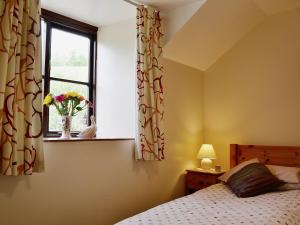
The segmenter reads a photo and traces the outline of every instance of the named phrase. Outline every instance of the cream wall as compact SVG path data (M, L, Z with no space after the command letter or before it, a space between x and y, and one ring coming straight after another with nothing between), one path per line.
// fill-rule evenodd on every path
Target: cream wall
M25 177L0 177L0 209L1 225L108 225L156 205L184 194L184 173L185 169L194 167L198 163L196 159L197 150L202 142L202 87L202 75L199 71L165 59L165 67L166 99L165 103L166 139L166 160L161 162L135 162L133 156L133 141L112 141L45 143L46 173Z
M133 140L62 143L45 143L46 173L25 177L0 177L0 209L1 225L81 225L85 224L94 225L110 224L161 203L182 195L184 191L184 169L194 167L199 164L195 158L200 145L204 142L214 144L218 157L217 163L228 168L230 143L253 144L300 145L299 135L300 131L300 62L300 13L299 9L271 17L253 30L220 59L205 73L187 66L165 59L166 109L165 115L166 127L166 160L162 162L135 162L133 156ZM132 63L127 63L126 72L130 69ZM107 31L115 33L113 28ZM130 34L124 37L131 38Z
M300 8L270 17L265 22L254 29L211 67L205 74L204 83L204 118L205 142L214 144L217 151L218 158L217 163L229 167L229 143L250 144L281 145L300 145L299 135L300 131L300 28Z

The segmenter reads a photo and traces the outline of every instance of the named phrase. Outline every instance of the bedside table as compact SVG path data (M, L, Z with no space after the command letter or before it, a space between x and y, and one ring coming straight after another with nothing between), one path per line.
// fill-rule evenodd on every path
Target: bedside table
M221 172L209 171L198 169L188 169L190 170L185 170L187 171L186 178L185 182L186 194L190 194L201 189L208 187L214 184L216 184L220 182L217 178L223 174L225 173L225 171Z

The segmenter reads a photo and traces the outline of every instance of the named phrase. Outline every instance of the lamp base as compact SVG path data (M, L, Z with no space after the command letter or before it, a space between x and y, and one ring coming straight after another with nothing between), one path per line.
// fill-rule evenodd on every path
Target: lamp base
M212 167L212 160L207 158L203 158L201 162L201 168L205 170L210 170Z

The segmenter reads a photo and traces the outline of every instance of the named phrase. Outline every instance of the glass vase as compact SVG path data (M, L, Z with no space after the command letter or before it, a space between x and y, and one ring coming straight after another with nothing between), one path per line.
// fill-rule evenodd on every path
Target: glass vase
M71 130L72 120L72 116L62 116L62 133L61 138L64 139L70 139L71 137Z

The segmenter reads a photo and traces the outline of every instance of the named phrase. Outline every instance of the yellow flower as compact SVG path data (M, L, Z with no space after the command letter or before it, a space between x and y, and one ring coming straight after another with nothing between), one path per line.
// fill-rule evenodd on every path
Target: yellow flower
M48 105L52 103L53 101L53 99L52 94L48 94L45 98L43 102L44 105Z
M71 97L79 97L80 96L77 92L71 91L72 92L68 92L67 95Z

